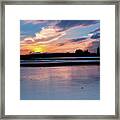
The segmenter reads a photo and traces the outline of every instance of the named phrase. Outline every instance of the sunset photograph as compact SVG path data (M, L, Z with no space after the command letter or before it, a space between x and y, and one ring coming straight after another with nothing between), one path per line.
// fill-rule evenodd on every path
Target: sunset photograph
M100 100L100 20L20 20L20 99L23 100Z

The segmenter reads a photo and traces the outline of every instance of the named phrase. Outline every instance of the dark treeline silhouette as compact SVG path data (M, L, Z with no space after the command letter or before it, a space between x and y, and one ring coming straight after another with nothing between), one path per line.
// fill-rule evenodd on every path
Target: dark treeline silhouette
M100 51L98 46L97 51L97 53L90 53L88 50L84 51L80 49L78 49L74 52L76 53L32 53L28 55L20 55L20 59L23 60L31 59L40 58L44 58L59 57L99 57L100 55Z

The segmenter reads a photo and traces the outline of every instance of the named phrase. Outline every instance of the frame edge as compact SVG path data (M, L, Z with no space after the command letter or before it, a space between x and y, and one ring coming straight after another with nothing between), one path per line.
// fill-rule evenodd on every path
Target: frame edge
M1 64L1 95L0 94L1 98L1 111L0 118L5 119L3 118L12 119L10 118L15 119L18 117L19 117L19 119L23 118L28 119L30 118L26 115L25 116L23 115L19 116L20 115L13 116L15 115L5 115L5 103L4 105L5 99L5 80L4 82L5 78L5 35L4 37L5 31L5 5L10 5L18 3L16 4L18 5L23 4L25 2L25 5L28 5L29 1L3 1L1 3L1 62L0 60ZM89 1L92 5L93 3L94 2L95 2L95 6L97 4L105 4L109 3L111 4L115 4L115 47L115 63L116 61L115 68L115 85L117 88L115 90L115 115L105 115L104 118L109 118L106 116L109 116L111 118L117 118L119 119L119 87L119 55L119 31L120 21L119 17L120 5L120 1L116 1L114 2L110 1ZM41 2L41 6L44 2L44 4L48 4L50 2L50 6L52 4L56 5L57 4L66 4L67 6L68 2L69 4L73 4L73 2L79 2L80 4L85 5L82 3L89 4L88 1L72 1L72 2L66 1L61 1L63 2L57 1L59 2L53 1L49 2L47 1L34 1L35 5L36 4ZM43 116L41 114L41 118L39 119L48 119L48 118L49 117L49 119L53 118L53 119L64 118L66 119L70 118L65 115L61 115L61 117L54 115L56 116ZM84 119L84 118L84 116L81 115L77 117L69 117L72 118L78 119L78 117ZM86 118L90 117L91 120L91 118L96 119L90 115L87 116L89 117L85 117ZM31 115L30 119L32 119L36 116L33 115L33 118ZM98 116L98 119L103 118ZM39 116L36 115L37 120ZM31 0L30 2L32 2ZM30 3L29 5L31 5ZM76 5L75 3L74 5Z

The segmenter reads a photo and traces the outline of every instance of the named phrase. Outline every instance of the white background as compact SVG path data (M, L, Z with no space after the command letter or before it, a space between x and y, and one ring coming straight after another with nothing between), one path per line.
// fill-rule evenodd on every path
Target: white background
M113 5L68 5L70 6L62 5L35 5L6 5L5 8L5 114L8 115L114 115L115 113L115 6ZM100 60L100 100L20 100L20 20L26 20L73 20L100 20L100 34L101 32L100 41L100 51L101 55Z

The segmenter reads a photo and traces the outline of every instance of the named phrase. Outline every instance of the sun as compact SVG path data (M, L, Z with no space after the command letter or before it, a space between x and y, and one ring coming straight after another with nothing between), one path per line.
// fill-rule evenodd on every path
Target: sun
M34 48L33 51L36 52L44 52L44 51L43 47L38 46Z

